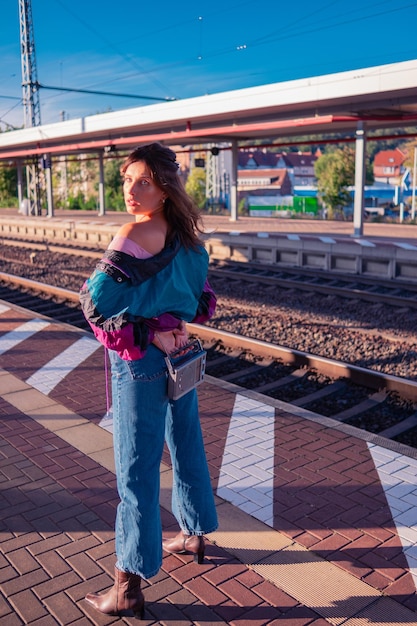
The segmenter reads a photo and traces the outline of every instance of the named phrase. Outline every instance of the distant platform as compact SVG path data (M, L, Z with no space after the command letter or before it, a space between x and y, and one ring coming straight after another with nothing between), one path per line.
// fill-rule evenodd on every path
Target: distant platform
M233 222L227 216L205 215L203 218L206 246L212 260L227 260L268 264L284 268L288 267L372 277L391 280L417 282L417 225L366 223L362 237L352 236L353 226L351 222L299 219L242 217ZM124 212L109 212L103 217L91 212L71 211L61 211L51 218L43 216L22 216L16 211L0 210L0 236L10 237L14 236L37 242L69 243L105 250L121 224L133 219Z
M224 232L237 231L257 233L261 232L289 234L313 234L323 236L340 236L353 237L353 222L348 221L267 217L240 217L232 222L229 216L208 214L203 214L203 221L207 230L216 229ZM125 212L108 211L104 216L100 216L94 211L78 211L56 210L53 218L49 218L44 214L40 216L26 216L30 219L56 221L94 222L100 224L107 223L115 225L132 221L132 217ZM365 221L363 236L388 241L396 239L417 243L417 225L404 223L380 223ZM20 219L24 217L15 209L6 209L0 208L0 218L9 216L14 219Z

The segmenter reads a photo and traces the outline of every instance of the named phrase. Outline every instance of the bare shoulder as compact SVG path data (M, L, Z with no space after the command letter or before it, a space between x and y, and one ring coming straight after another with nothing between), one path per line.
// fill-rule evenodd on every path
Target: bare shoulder
M164 248L166 236L166 230L164 226L149 220L150 221L137 223L137 222L123 224L117 233L117 236L125 237L133 241L151 254L156 254Z
M131 238L133 239L132 233L137 225L135 222L130 222L132 223L127 223L122 225L119 229L116 234L116 236Z

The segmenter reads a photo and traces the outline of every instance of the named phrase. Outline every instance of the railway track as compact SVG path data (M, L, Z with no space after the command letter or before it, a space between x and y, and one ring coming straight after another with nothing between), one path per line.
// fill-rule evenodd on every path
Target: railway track
M417 310L417 282L402 279L392 280L370 276L331 272L315 269L287 267L285 269L268 264L224 260L220 261L212 261L210 265L210 274L226 280L260 284L268 286L326 295L330 295L358 300L375 304L385 304L402 308L406 307ZM89 275L91 266L88 259L97 260L103 255L103 250L89 247L79 247L74 244L64 245L46 241L42 243L1 237L1 243L8 247L7 253L0 253L0 260L6 268L11 264L33 267L31 273L48 266L48 255L68 255L76 257L81 265L85 262L85 272L81 269L71 272L81 278ZM58 266L56 271L71 271L66 267L61 270Z
M405 307L417 309L417 283L405 281L394 281L380 278L342 274L338 275L318 269L277 268L270 265L225 261L210 264L211 274L232 280L252 282L257 282L262 284L304 291L351 298L374 303L388 304L392 306Z
M200 337L207 351L206 374L306 410L313 414L324 416L417 448L417 382L311 354L253 339L217 329L211 326L197 326L190 324L189 330ZM90 331L78 305L78 296L76 292L16 276L0 273L0 299L62 322Z

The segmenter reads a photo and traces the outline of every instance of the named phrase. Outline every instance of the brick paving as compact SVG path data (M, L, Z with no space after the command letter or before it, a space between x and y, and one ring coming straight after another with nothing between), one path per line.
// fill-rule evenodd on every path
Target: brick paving
M207 377L199 392L202 426L220 522L219 530L209 536L204 566L198 566L189 555L165 555L160 574L144 584L146 609L145 624L230 624L254 626L282 622L287 626L315 625L417 624L417 455L415 451L285 404ZM134 623L132 616L108 617L97 613L83 600L86 592L106 590L111 584L114 564L114 520L118 500L111 451L111 419L107 413L103 350L87 335L0 301L0 625L32 624L38 626ZM174 534L178 529L169 508L170 457L165 450L161 471L161 508L164 531Z
M1 484L0 505L2 510L0 540L0 622L6 626L14 624L108 624L131 619L101 616L85 603L84 596L90 590L100 591L110 586L114 562L114 542L113 529L117 497L114 474L71 446L10 404L2 397L0 401L0 476ZM204 566L197 565L186 555L166 555L160 574L145 584L146 623L195 624L201 623L268 624L284 617L289 624L325 624L319 615L250 570L225 550L209 542ZM163 509L163 526L173 530L175 523L171 514Z
M272 624L282 619L290 626L356 623L350 620L381 601L391 602L389 610L404 611L397 623L416 623L415 572L406 554L414 545L401 540L388 500L410 518L408 533L414 532L415 471L417 464L412 451L403 447L396 451L382 447L379 438L367 443L354 429L325 420L315 422L308 414L273 400L267 406L254 394L208 378L199 390L201 417L212 481L218 505L221 522L219 531L209 536L205 565L196 565L188 555L166 555L159 575L144 584L146 603L146 623L166 624ZM114 562L114 520L118 500L114 473L96 450L86 453L92 443L76 437L77 428L87 425L111 437L101 425L107 411L103 350L92 350L63 377L53 375L61 354L87 336L54 323L34 325L37 332L19 335L32 319L31 313L2 303L0 310L0 350L3 368L0 374L0 505L2 510L0 532L0 616L2 624L103 624L133 620L99 615L83 601L86 592L104 590L111 585ZM307 574L305 592L284 570L298 562L297 552L313 565L337 567L326 575L329 598L309 597L312 578ZM341 612L332 610L331 573L335 571L367 591L352 592L353 606ZM162 522L166 532L176 533L176 523L167 506L169 491L163 486ZM388 491L384 489L381 473L384 469L390 482ZM162 464L169 473L170 457L165 450ZM47 383L38 373L48 372ZM262 535L271 532L262 544ZM241 515L235 523L234 511ZM288 549L293 555L288 562Z

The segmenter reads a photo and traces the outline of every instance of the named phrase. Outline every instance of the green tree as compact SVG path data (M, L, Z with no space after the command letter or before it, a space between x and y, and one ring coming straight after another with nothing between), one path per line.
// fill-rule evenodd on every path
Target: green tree
M319 157L315 163L315 173L317 181L319 196L323 204L332 211L333 214L341 212L345 206L351 204L352 200L348 187L353 186L355 178L355 150L349 146L330 150ZM373 183L372 167L368 162L366 172L366 183Z
M414 152L417 147L417 139L413 139L398 146L399 149L407 155L406 159L404 163L404 166L410 169L411 174L413 174L414 162Z
M206 200L206 174L204 169L198 168L194 168L189 175L186 182L185 187L186 191L193 199L196 204L200 209L204 208Z
M0 166L0 206L7 207L13 206L17 206L17 169L14 167L4 166Z
M123 159L116 159L112 158L105 161L104 166L105 201L106 209L117 211L123 211L125 208L123 193L123 188L122 177L120 172L120 168L123 162Z
M351 197L347 188L354 183L354 175L355 167L353 150L349 147L327 152L318 158L314 166L318 189L319 196L323 204L333 212L343 209L343 207L351 203Z
M69 156L66 162L66 206L73 210L96 210L98 201L97 187L98 188L98 162L87 155Z

